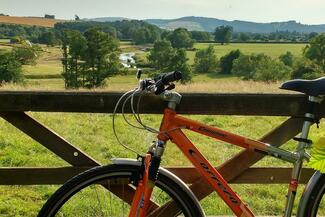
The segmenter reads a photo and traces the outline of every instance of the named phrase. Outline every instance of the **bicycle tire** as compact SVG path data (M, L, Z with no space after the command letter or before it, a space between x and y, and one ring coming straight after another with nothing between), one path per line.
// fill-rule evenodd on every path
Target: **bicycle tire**
M325 174L323 174L317 171L312 177L309 181L303 194L299 205L298 214L297 212L297 217L312 217L325 216L325 213L320 214L320 210L319 209L321 203L323 207L324 210L325 203L325 196L324 198L325 190ZM325 211L323 210L322 210L323 213Z
M78 175L71 179L58 189L47 201L39 212L38 217L73 216L98 216L100 215L89 215L88 211L83 211L85 208L80 205L78 209L71 211L69 205L66 209L66 205L71 199L73 202L76 195L85 193L91 195L86 188L90 187L90 189L100 186L100 189L104 185L113 191L117 187L110 188L110 186L115 184L119 181L128 182L127 186L123 187L123 188L133 187L130 181L133 177L139 173L140 165L123 165L113 164L111 165L96 167L86 171ZM159 200L160 194L164 196L168 195L171 199L175 201L179 208L182 212L182 216L191 217L196 217L205 216L198 201L194 199L193 194L186 185L181 185L171 178L165 170L160 169L155 188L160 189L165 193L161 193L154 199ZM110 211L103 208L101 202L99 200L99 212L103 212L100 216L121 216L121 213L117 214L119 212L112 211L112 207ZM106 196L108 193L111 197L109 204L112 205L112 198L118 198L105 188ZM89 200L86 196L79 199L85 200L85 203L92 203L93 200ZM96 189L96 197L99 197ZM95 205L91 205L91 209L93 209ZM125 216L128 216L128 212L125 212ZM76 204L69 204L73 207ZM115 204L115 206L120 206L122 205ZM85 214L79 213L74 213L77 212L82 212ZM102 215L106 213L110 215ZM88 207L88 204L83 205Z

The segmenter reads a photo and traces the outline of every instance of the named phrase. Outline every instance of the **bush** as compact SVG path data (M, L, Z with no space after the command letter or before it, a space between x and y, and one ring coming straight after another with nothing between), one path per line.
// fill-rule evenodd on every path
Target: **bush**
M286 66L281 62L279 62L264 54L254 54L252 55L240 55L239 58L234 61L233 68L233 73L239 76L241 76L245 79L249 79L268 82L273 81L284 80L290 77L290 68Z
M316 64L312 61L308 59L304 58L301 58L294 62L293 70L291 74L291 78L294 79L314 79L320 77L324 75L324 73L319 65Z
M237 49L230 52L224 56L220 58L220 72L223 74L231 74L233 63L233 61L239 57L241 53L240 50Z
M287 66L292 67L294 62L294 57L292 53L288 51L286 53L279 56L279 60Z
M263 61L259 63L254 75L253 80L260 81L271 82L288 79L290 77L290 73L291 69L283 64L282 62L278 62L270 58L268 58L263 60Z
M12 52L14 56L16 59L17 60L21 62L21 64L26 65L32 65L36 64L36 61L39 55L41 47L34 45L32 46L27 44L25 45L17 46L13 48Z
M325 33L323 33L316 36L310 40L310 44L305 47L304 52L304 56L309 59L313 61L321 67L324 72L325 70Z
M20 62L16 59L12 52L0 52L0 84L4 82L12 82L16 83L21 82L23 81L22 66Z
M210 45L208 48L197 51L195 55L194 64L195 71L201 73L208 73L215 72L218 66L218 62L213 45Z

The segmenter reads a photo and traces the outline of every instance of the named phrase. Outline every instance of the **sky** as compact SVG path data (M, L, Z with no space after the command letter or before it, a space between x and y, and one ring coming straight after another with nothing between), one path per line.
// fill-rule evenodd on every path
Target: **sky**
M308 24L325 24L325 0L0 0L0 13L8 14L12 16L44 16L44 14L54 14L56 18L67 19L73 19L75 14L82 18L109 17L125 17L135 19L160 18L168 19L177 18L185 16L201 16L229 20L240 20L260 22L269 22L294 20L301 23Z

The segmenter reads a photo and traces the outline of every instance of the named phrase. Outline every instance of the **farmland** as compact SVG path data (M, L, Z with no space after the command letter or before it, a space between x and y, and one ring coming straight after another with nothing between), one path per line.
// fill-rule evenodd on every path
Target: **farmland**
M26 82L23 86L19 85L6 85L1 88L3 89L27 89L64 89L64 82L61 77L62 69L61 59L62 53L60 47L52 47L42 46L42 52L38 60L36 65L30 66L24 66L24 73L27 78ZM199 92L203 90L211 92L217 91L222 92L226 91L237 92L243 91L248 92L253 92L257 90L261 92L272 92L276 91L279 84L247 81L242 81L238 78L231 76L224 76L216 74L195 74L191 84L185 86L181 85L181 90L188 91L194 91ZM227 45L213 44L218 58L235 49L240 49L244 54L259 53L264 53L274 58L278 58L278 56L288 51L292 52L294 56L298 57L302 55L302 50L305 46L305 44L231 44ZM106 86L100 89L100 91L107 90L107 91L126 90L131 88L135 83L134 74L134 70L130 70L129 74L123 75L119 75L109 78ZM121 42L121 48L122 52L134 52L141 58L145 59L148 53L140 50L148 46L137 46L133 45L129 42ZM194 62L195 51L187 51L188 60L191 66ZM194 47L197 49L207 48L208 44L204 43L196 43ZM8 49L10 48L3 43L2 48L0 40L0 49L4 48ZM234 81L238 82L236 87L232 87ZM241 88L241 84L246 88ZM252 85L245 85L250 83Z
M111 127L112 121L111 115L105 114L38 113L34 112L28 112L31 116L39 120L100 162L104 164L109 163L112 157L136 157L131 153L126 151L116 143ZM63 161L1 119L0 124L0 164L4 167L51 167L68 166ZM24 66L24 72L27 77L26 83L22 85L5 84L1 89L18 90L64 90L64 83L60 75L62 71L61 60L61 52L59 47L48 47L42 46L43 51L35 66ZM0 186L0 216L23 216L30 217L35 216L42 205L58 186ZM267 92L289 93L278 89L279 83L269 83L249 81L243 81L233 76L224 76L216 74L199 74L194 76L192 83L185 85L177 85L177 90L183 92ZM192 115L191 118L252 138L259 138L286 119L282 117L272 117L214 116ZM254 211L260 215L273 215L282 213L287 185L232 185L237 193L247 202ZM234 49L239 49L245 53L264 53L275 58L289 50L296 56L300 56L302 48L306 45L298 44L232 44L222 46L214 43L218 58ZM219 165L241 149L210 139L201 137L192 133L187 134L214 165ZM132 147L141 151L145 151L148 145L154 139L154 135L125 126L124 122L119 118L117 124L118 131L122 139ZM133 70L124 75L118 75L109 79L106 86L95 91L125 91L134 87L137 83ZM207 215L231 214L222 201L213 194L202 202ZM173 145L168 145L163 161L163 165L172 166L189 166L189 163ZM267 157L256 165L261 166L288 166L288 165L272 158ZM144 115L143 121L157 128L161 119L161 115ZM129 43L122 43L122 52L139 52L143 58L148 54ZM324 135L324 130L313 128L311 138L317 138ZM194 51L188 51L191 65L193 63ZM209 46L207 44L196 44L194 48L199 49ZM291 150L295 147L292 141L284 146ZM303 187L299 187L299 196ZM139 137L144 138L138 141Z
M54 25L55 23L63 21L64 20L49 19L37 17L24 17L6 16L0 16L0 23L13 24L27 25L47 27L54 27Z

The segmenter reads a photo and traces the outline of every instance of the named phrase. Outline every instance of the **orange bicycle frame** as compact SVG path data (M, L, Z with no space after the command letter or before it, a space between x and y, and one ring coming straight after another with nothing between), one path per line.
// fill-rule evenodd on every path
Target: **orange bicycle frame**
M160 128L160 132L158 136L158 139L164 142L170 140L178 146L178 147L190 161L199 172L225 202L235 215L241 217L254 217L254 215L245 203L243 203L239 197L230 187L227 182L222 176L208 161L182 131L182 129L190 130L200 134L220 140L246 149L255 149L265 153L269 151L270 145L259 141L254 140L228 132L215 127L212 127L189 119L176 114L174 110L167 107L164 111L164 116ZM151 180L146 179L148 172L146 169L143 176L144 178L141 185L137 187L136 193L132 205L130 216L135 216L136 205L138 208L141 203L141 198L145 201L149 201L152 190L152 184L145 184ZM141 212L143 217L147 211L145 205L144 208ZM280 150L279 155L286 156L286 153ZM292 162L295 160L292 156L287 161ZM148 154L145 159L148 161ZM279 150L274 150L274 152L278 152ZM144 194L144 197L139 196Z
M198 171L206 180L226 203L236 216L245 217L254 217L254 214L250 210L230 187L227 182L222 176L208 161L195 146L186 136L181 129L187 129L201 134L210 137L232 144L245 148L255 148L262 151L266 149L267 145L264 143L233 134L214 127L209 126L183 117L176 114L174 110L168 108L164 110L164 115L160 129L160 133L157 138L164 141L170 140L178 146L178 147L191 162Z

